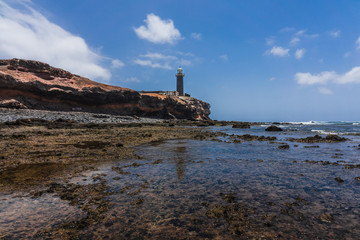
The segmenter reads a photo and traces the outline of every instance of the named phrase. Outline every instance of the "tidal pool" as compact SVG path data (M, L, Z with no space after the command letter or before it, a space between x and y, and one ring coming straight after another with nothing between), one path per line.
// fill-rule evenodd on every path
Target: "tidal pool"
M360 176L360 168L346 168L344 164L357 162L357 154L351 149L341 143L327 144L318 144L319 148L304 148L304 144L290 143L290 150L278 150L278 145L267 142L244 142L240 144L212 141L172 140L145 145L136 148L136 153L142 158L103 164L95 171L88 171L70 180L69 184L83 185L101 183L107 187L101 188L107 193L100 198L107 203L107 210L92 223L72 232L82 239L247 239L360 239L360 182L355 178ZM46 228L58 229L58 225L84 217L85 212L80 209L83 203L79 201L70 205L70 199L60 200L56 193L45 193L38 198L3 196L0 205L0 231L5 238L14 239L22 233L27 234L34 233ZM336 152L342 158L331 158ZM332 164L319 162L330 159ZM91 207L95 209L100 206L95 204ZM11 226L19 231L10 230ZM344 181L335 180L337 177Z

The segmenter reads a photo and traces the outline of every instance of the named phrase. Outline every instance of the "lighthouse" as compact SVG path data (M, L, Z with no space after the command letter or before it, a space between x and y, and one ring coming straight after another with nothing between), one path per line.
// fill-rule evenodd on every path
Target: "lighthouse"
M183 70L180 66L177 70L177 75L176 73L177 81L177 88L176 88L179 95L180 96L184 96L184 94L183 79L185 75L183 74Z

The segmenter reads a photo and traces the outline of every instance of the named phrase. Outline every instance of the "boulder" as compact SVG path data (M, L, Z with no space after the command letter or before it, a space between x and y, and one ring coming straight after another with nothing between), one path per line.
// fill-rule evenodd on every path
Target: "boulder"
M268 127L264 130L267 131L283 131L283 129L277 126L273 125L272 125Z

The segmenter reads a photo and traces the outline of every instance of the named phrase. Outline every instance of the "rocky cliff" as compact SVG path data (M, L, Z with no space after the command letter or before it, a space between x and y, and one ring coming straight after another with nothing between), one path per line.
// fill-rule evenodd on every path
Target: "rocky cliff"
M151 116L161 118L195 119L200 120L209 118L210 110L210 104L190 97L185 97L169 96L149 93L145 94L141 94L136 91L130 89L113 86L95 82L88 79L51 66L42 62L17 59L0 60L0 107L38 109L64 111L81 111L101 113L108 113L122 115Z

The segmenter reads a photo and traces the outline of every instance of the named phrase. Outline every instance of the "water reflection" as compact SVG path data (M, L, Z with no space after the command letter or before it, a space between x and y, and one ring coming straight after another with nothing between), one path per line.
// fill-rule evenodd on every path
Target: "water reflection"
M179 146L175 148L175 153L174 158L176 166L177 177L180 181L184 178L186 167L186 163L185 159L186 155L186 147L183 146Z

